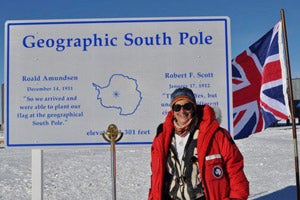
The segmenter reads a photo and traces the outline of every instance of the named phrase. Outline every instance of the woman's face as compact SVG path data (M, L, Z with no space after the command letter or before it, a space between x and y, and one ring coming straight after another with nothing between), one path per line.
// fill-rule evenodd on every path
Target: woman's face
M173 105L173 110L174 116L176 119L178 124L181 126L185 124L192 118L193 112L193 104L188 101L184 99L178 101ZM179 112L178 109L174 109L176 107L180 108ZM189 105L183 106L186 104L192 104L188 106Z

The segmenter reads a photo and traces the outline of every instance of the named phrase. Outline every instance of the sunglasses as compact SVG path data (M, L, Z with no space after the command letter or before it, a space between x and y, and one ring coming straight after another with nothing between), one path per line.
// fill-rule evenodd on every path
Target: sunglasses
M193 104L191 103L187 103L183 105L178 104L174 104L172 108L173 111L178 112L182 109L180 108L182 108L187 111L189 111L193 109Z

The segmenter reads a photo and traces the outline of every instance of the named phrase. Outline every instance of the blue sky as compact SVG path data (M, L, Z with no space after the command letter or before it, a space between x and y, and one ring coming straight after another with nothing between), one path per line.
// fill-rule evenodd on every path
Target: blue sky
M300 0L253 0L249 1L237 0L191 0L187 1L181 0L153 0L149 1L137 0L56 0L46 1L30 0L26 1L22 0L1 0L0 13L0 21L3 28L0 29L0 62L3 63L0 67L0 83L4 82L3 72L4 62L4 24L6 20L20 20L43 19L69 19L92 18L120 18L143 17L159 17L212 16L229 16L231 20L231 39L232 57L236 56L258 39L276 24L280 19L280 9L284 9L286 19L291 68L293 78L300 78L300 37L299 17L300 4Z
M237 0L191 0L187 1L181 0L153 0L149 1L137 0L56 0L46 1L30 0L26 1L20 0L1 0L0 13L0 21L3 28L0 29L0 62L3 63L0 67L0 83L4 82L3 72L4 62L4 24L6 20L54 19L107 18L153 17L198 16L229 16L231 20L231 39L232 57L236 56L259 38L276 24L280 19L280 9L284 9L286 19L291 69L293 78L300 78L300 29L299 25L300 17L299 13L300 7L300 0L253 0L249 1Z

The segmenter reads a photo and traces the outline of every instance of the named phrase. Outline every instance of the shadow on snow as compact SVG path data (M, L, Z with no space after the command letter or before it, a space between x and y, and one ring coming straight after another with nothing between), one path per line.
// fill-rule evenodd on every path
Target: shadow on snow
M297 190L296 186L289 186L282 189L266 195L256 198L252 197L251 199L260 200L296 200L297 198Z

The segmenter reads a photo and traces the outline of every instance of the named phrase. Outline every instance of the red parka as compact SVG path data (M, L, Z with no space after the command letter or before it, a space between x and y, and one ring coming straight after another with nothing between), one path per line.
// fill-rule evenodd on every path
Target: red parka
M210 106L206 105L207 106L198 106L197 114L201 121L199 127L199 132L197 145L198 161L202 184L205 192L206 200L223 200L236 199L243 200L248 198L249 192L249 184L243 170L243 158L238 148L226 130L219 127L219 123L215 119L215 114L213 110ZM173 116L173 112L170 110L163 125L162 131L158 133L153 142L151 152L151 168L152 172L151 179L151 186L149 192L148 200L162 200L164 176L166 168L166 161L172 136L174 133Z

